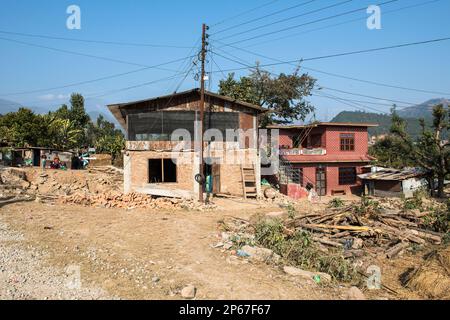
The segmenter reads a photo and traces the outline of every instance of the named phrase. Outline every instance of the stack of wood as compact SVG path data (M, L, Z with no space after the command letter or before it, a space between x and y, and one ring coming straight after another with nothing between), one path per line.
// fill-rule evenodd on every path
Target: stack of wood
M389 258L393 258L412 244L424 245L425 243L440 244L444 235L439 233L424 229L420 219L428 213L410 212L403 212L399 210L387 209L380 209L375 212L366 212L362 213L353 206L349 206L341 209L329 209L333 211L326 214L312 214L287 220L284 223L285 229L287 233L292 233L296 230L303 230L311 232L315 241L327 246L342 248L346 248L346 256L350 257L362 255L362 248L368 249L371 248L378 252L381 252Z

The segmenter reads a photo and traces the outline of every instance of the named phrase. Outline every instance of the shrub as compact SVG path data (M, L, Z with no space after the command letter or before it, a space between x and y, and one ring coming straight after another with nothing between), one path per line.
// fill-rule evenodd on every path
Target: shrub
M297 231L290 235L285 234L282 222L278 220L262 221L256 225L255 240L258 245L268 248L272 250L283 258L288 263L303 269L314 269L320 272L324 272L329 274L334 278L343 281L348 281L356 279L359 277L355 268L351 263L345 259L339 250L333 251L326 255L318 249L309 232L303 231Z
M332 208L340 208L344 206L344 201L342 199L338 198L335 198L331 200L328 204L329 207Z

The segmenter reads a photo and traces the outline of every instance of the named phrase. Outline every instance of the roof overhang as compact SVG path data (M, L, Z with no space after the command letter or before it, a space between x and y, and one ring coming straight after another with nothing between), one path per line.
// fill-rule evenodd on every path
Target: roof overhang
M153 102L159 100L163 100L172 99L177 97L197 94L200 98L200 89L196 88L198 89L194 89L168 95L161 96L149 99L128 102L122 103L111 104L107 106L112 114L122 126L126 130L126 117L127 113L126 110L130 107L134 105L149 102ZM264 113L268 111L268 110L259 106L249 103L238 100L211 92L205 91L205 97L211 97L239 105L243 107L248 108L254 110L258 113Z

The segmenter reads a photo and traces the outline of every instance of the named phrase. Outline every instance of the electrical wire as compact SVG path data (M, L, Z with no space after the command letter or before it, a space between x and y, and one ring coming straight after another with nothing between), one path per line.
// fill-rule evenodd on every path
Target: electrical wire
M423 41L402 44L369 49L340 53L321 56L292 60L288 61L284 61L276 63L264 64L260 65L260 67L267 67L288 64L305 62L306 61L311 61L332 58L352 55L366 53L374 52L393 49L413 46L446 41L450 40L450 37L444 37L446 38L441 38ZM246 65L246 67L241 68L237 68L222 70L226 72L231 71L235 71L255 68L257 66Z
M368 20L366 16L365 17L353 19L338 23L332 24L325 26L308 30L301 32L288 35L272 39L262 41L250 44L245 47L252 47L257 46L268 43L272 44L273 42L299 36L301 35L308 34L314 32L328 29L355 22ZM412 9L418 7L428 5L437 2L444 1L442 0L432 0L425 2L421 3L402 7L395 9L384 11L383 9L383 16L393 13L406 10Z
M308 25L313 24L320 22L329 20L348 15L358 12L367 10L367 7L363 7L361 8L360 8L337 14L327 17L296 25L283 28L278 30L265 33L257 35L244 39L239 40L231 43L229 44L235 44L245 42L263 37L270 35L279 33L298 28ZM388 1L377 4L377 6L380 6L388 4L399 1L401 0L390 0Z
M268 6L281 0L273 0L271 1L266 3L262 5L246 10L245 11L235 15L222 20L216 23L210 25L210 27L214 27L225 23L231 20L233 20L240 17L245 15L249 13L253 13L253 12Z
M27 37L47 39L56 40L68 41L77 42L90 43L110 45L127 46L143 47L164 48L169 48L182 49L191 48L193 47L175 45L153 44L143 43L121 42L114 41L94 40L73 38L54 36L49 35L35 34L15 32L10 31L0 30L0 33L4 34L22 36Z
M404 90L422 93L436 94L445 95L450 95L450 93L437 91L433 91L420 89L401 86L392 85L374 81L361 79L340 74L332 73L320 70L313 68L302 66L302 70L303 69L335 77L354 81L379 86L391 88ZM231 45L224 45L234 49L238 50L264 58L268 59L273 61L282 62L281 60L261 54L245 49L241 48ZM221 44L225 43L218 41L216 41ZM290 64L293 65L295 64Z
M41 48L58 52L75 55L91 58L95 59L123 64L136 66L143 67L150 67L147 65L122 60L99 56L72 51L68 50L51 47L22 41L6 38L0 37L0 40L16 43L29 46ZM175 72L174 70L163 68L158 68L160 67L154 69L158 69L166 71Z
M111 79L121 77L123 76L140 72L161 66L170 64L187 59L185 58L181 58L152 66L150 66L130 71L111 75L94 79L83 81L78 82L65 85L48 88L17 92L12 93L0 94L0 96L6 97L7 96L24 95L28 94L37 93L66 88L83 85L92 83ZM195 56L191 56L187 58L191 58Z
M216 33L211 34L212 36L231 30L251 23L268 18L269 17L285 12L290 10L304 6L313 2L318 1L316 0L309 0L309 1L292 6L266 15L256 18L250 20L221 30L214 32Z
M219 40L223 40L238 36L244 34L254 31L282 23L295 19L306 16L323 11L352 2L354 0L347 0L334 4L330 5L304 13L294 16L275 21L268 24L261 25L256 27L238 32L224 37L219 39Z

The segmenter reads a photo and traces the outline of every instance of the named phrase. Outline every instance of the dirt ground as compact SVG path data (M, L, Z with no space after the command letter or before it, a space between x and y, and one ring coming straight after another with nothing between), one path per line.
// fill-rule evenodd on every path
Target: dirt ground
M62 204L57 201L43 203L39 198L37 201L13 203L0 207L0 299L181 299L180 289L193 284L197 289L196 299L285 299L289 300L328 299L347 300L350 284L320 284L287 275L281 268L232 255L227 251L214 247L220 236L219 221L228 216L249 219L255 214L280 211L278 204L234 199L214 199L218 209L210 211L201 211L182 209L130 209L88 207L72 204ZM363 290L368 299L416 299L427 298L402 287L399 278L406 269L416 266L421 259L421 253L407 253L391 261L373 259L373 263L382 267L382 282L398 293L393 294L386 290ZM297 203L299 212L306 213L321 209L329 199L322 199L322 204L311 205L308 201ZM78 285L73 287L73 278Z

